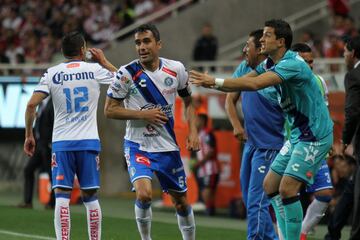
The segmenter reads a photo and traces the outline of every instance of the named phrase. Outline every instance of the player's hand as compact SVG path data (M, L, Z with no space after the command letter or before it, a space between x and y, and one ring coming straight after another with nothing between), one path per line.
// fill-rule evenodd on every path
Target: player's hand
M197 133L195 134L196 133L192 133L187 137L186 142L186 146L187 150L192 151L198 151L200 150L200 146L198 134Z
M191 70L190 73L189 78L190 76L189 81L193 84L197 86L202 86L208 88L213 88L215 85L215 78L211 76L206 73L202 73L194 70Z
M164 112L159 108L155 108L153 109L143 110L141 111L143 115L143 119L151 124L154 124L160 126L164 124L168 121L168 118Z
M24 146L24 151L27 156L32 157L35 151L35 140L33 136L32 137L28 137L25 139Z
M246 141L247 139L246 132L245 134L244 128L234 128L233 133L236 138L241 142Z
M101 65L105 64L107 61L107 60L102 50L97 48L89 48L88 50L92 55L92 56L91 60L97 62Z

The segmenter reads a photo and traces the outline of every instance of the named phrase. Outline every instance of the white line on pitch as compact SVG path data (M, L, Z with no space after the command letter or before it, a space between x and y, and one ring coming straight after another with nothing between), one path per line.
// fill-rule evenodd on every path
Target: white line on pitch
M29 238L39 240L55 240L55 238L47 237L36 235L28 234L24 234L16 232L9 231L0 229L0 234L5 234L15 236L26 238Z

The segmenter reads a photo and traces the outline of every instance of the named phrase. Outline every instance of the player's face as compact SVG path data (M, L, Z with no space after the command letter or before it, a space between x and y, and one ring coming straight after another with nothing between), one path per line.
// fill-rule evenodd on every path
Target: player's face
M146 64L151 63L157 60L159 56L159 51L161 48L161 41L156 41L156 40L151 31L146 31L144 32L139 32L135 34L135 40L136 50L138 54L141 63Z
M263 35L261 39L260 38L261 48L261 53L265 55L270 55L274 53L282 46L281 41L283 41L283 39L276 39L275 30L274 28L270 27L264 27Z
M299 52L299 54L305 61L309 66L312 70L313 68L313 66L314 60L312 52Z
M257 64L257 59L260 52L258 47L257 49L254 41L254 37L250 37L247 42L245 46L243 52L244 50L246 60L248 65L253 68L255 68Z

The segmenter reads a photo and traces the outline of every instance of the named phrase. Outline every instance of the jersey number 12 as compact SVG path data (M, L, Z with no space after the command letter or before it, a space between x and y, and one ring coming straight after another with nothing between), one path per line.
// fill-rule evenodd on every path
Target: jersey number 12
M63 91L66 97L66 103L67 113L72 113L73 111L73 104L75 108L75 112L84 112L88 111L88 106L82 106L82 103L84 103L88 101L88 88L86 87L77 87L73 89L73 93L72 95L71 93L71 89L69 88L64 88ZM74 100L73 98L74 103L74 105L72 101L72 96L73 94Z

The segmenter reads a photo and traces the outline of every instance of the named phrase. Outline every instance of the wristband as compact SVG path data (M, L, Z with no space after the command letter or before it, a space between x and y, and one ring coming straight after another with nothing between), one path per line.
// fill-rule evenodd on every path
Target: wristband
M218 88L222 87L224 84L224 80L226 79L219 78L215 78L215 86Z

